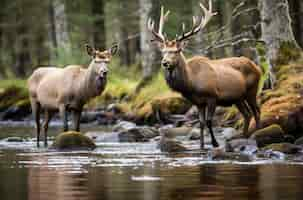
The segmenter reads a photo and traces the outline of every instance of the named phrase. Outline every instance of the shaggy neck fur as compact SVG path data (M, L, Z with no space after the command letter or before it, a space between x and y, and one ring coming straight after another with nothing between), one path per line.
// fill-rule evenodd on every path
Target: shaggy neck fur
M94 69L94 64L95 63L91 62L87 70L84 72L85 74L82 79L80 85L82 93L82 102L87 102L88 100L101 94L101 93L105 87L106 83L106 78L104 78L102 86L102 88L98 88L97 85L96 80L98 77L98 75Z
M178 60L177 61L176 65L171 71L165 70L165 78L170 88L185 95L188 93L188 88L185 86L190 86L187 84L189 84L187 68L186 59L182 52L181 52Z

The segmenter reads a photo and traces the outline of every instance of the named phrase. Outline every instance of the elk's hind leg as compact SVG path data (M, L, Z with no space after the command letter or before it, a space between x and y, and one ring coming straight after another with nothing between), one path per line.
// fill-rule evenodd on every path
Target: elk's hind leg
M37 100L33 98L30 98L32 112L34 120L36 124L36 131L37 143L37 147L41 146L40 145L40 112L41 106L39 102L37 102Z
M259 127L260 129L260 109L256 99L256 97L251 98L247 99L247 102L253 113L255 119L256 125L257 130Z
M214 100L207 102L207 112L206 121L206 125L208 128L211 136L211 140L213 147L218 147L219 145L214 135L212 127L212 121L216 108L216 101Z
M244 101L242 101L236 104L236 105L240 113L241 113L244 118L244 124L243 135L246 137L248 137L248 129L250 121L252 117L251 111L250 110L246 102Z
M200 106L198 110L199 110L199 114L200 128L200 146L201 150L204 149L204 134L205 118L205 106Z
M68 131L68 118L67 114L68 114L67 112L66 105L63 104L59 106L59 110L60 116L63 122L63 130L64 132Z
M74 130L79 132L80 130L80 121L82 109L78 110L74 110L72 111L73 119Z

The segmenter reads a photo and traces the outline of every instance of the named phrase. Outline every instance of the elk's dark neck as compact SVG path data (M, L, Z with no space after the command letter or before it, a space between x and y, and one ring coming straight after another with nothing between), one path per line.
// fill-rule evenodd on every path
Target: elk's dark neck
M165 71L165 78L170 88L174 90L175 91L182 93L183 95L187 95L185 94L188 93L188 88L189 84L187 67L186 60L185 56L181 53L181 54L177 62L177 65L174 67L172 71Z
M83 77L82 83L80 84L82 89L81 88L82 93L82 97L84 101L90 100L89 99L99 95L103 91L99 91L102 90L98 88L96 84L96 80L97 74L94 69L92 64L91 63L85 72L85 73ZM105 82L104 85L106 84Z

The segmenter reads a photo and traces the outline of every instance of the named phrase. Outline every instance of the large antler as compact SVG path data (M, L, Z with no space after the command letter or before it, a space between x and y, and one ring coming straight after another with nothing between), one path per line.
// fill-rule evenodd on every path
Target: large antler
M160 42L165 42L165 38L163 34L163 31L164 23L167 19L168 16L170 12L169 9L165 14L164 16L164 8L162 5L161 10L161 14L159 22L159 28L158 32L154 30L154 25L155 25L154 21L150 18L149 17L148 24L148 28L152 33L155 37L155 41L156 40Z
M216 12L212 12L212 2L213 1L209 0L209 9L208 9L201 3L199 4L201 9L202 9L204 13L204 17L202 16L200 23L197 23L197 19L196 16L193 16L193 25L192 29L188 32L185 33L185 25L183 22L182 27L182 31L183 31L181 36L177 37L177 39L176 40L180 42L189 38L197 33L206 26L209 21L213 16L217 14Z

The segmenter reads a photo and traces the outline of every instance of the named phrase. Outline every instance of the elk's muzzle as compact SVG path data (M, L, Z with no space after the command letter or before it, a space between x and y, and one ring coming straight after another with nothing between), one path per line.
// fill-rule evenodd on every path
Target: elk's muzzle
M170 62L169 62L165 60L163 60L161 64L164 69L167 70L171 70L171 66Z

